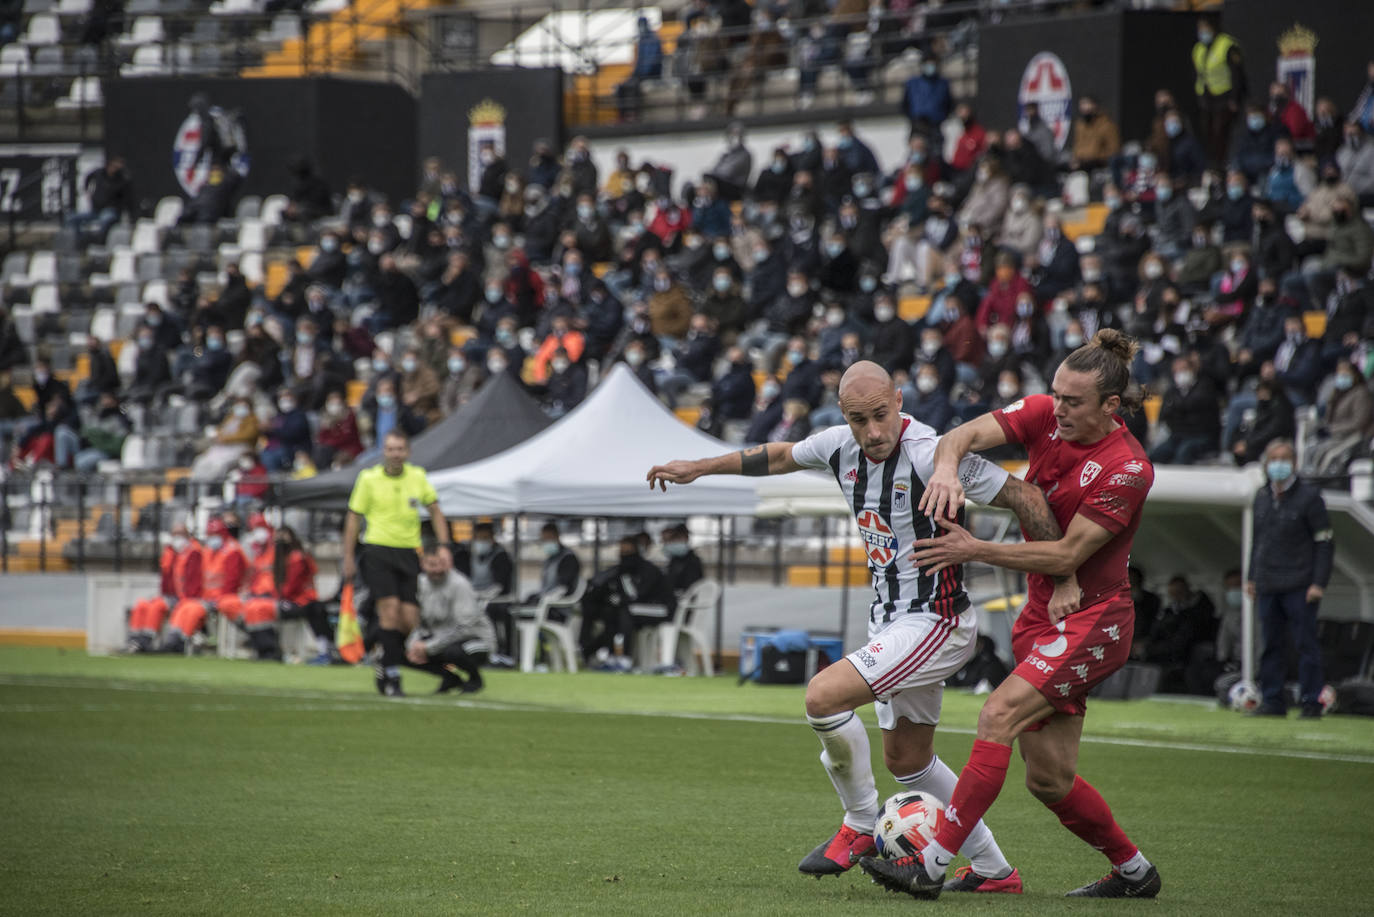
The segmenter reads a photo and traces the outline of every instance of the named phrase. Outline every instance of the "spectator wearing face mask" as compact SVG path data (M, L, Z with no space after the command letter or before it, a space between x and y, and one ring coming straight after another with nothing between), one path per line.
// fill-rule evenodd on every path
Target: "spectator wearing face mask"
M1175 109L1168 109L1162 119L1162 127L1167 143L1167 172L1174 180L1181 180L1186 186L1192 186L1201 177L1207 166L1206 155L1198 138L1194 135L1180 112Z
M1193 229L1189 250L1185 253L1176 273L1175 277L1181 290L1186 293L1197 293L1207 289L1213 276L1223 269L1222 250L1212 242L1211 224L1203 221L1199 216L1199 223Z
M822 261L816 276L819 284L823 289L839 293L852 293L856 290L859 265L858 260L850 249L842 233L833 231L824 242Z
M1273 167L1275 153L1275 144L1281 135L1279 128L1271 122L1262 105L1252 104L1246 107L1244 127L1237 131L1232 156L1233 167L1239 170L1251 184L1256 183Z
M1188 249L1198 213L1188 199L1183 186L1167 176L1160 176L1155 187L1155 249L1163 257L1173 260L1182 256Z
M369 430L374 446L363 456L370 457L374 455L380 456L380 447L387 434L397 429L409 436L414 436L423 431L426 425L424 418L417 415L400 402L397 393L397 381L391 377L385 377L377 383L376 395L370 413L367 417Z
M745 420L749 418L756 395L751 363L741 347L732 347L726 352L727 368L713 383L710 401L711 410L714 417L722 422L728 420Z
M312 455L313 462L319 468L342 467L357 457L364 449L359 432L356 416L351 408L346 404L342 392L336 390L328 392L319 420L315 446Z
M1032 205L1030 189L1025 185L1017 185L1011 189L1010 202L999 231L999 238L1002 245L1023 257L1030 255L1038 248L1043 234L1043 219Z
M911 132L929 136L933 135L937 128L946 121L953 106L952 93L949 81L939 74L939 60L931 53L922 58L920 73L908 79L904 85L900 111L909 119Z
M1338 475L1344 473L1350 461L1374 435L1374 394L1356 366L1348 361L1340 361L1332 378L1332 387L1324 413L1324 422L1319 432L1320 440L1308 452L1306 469L1313 476Z
M654 373L650 365L650 356L641 340L637 339L631 339L626 343L621 358L639 380L652 394L657 395L658 388Z
M1336 161L1347 184L1358 197L1359 206L1363 208L1374 206L1374 144L1365 128L1354 122L1345 124L1342 144L1336 152Z
M579 363L573 362L566 350L559 348L553 353L549 363L549 372L544 385L542 404L549 416L557 419L575 408L585 399L587 388L587 376L585 368Z
M1275 141L1273 164L1261 180L1259 190L1261 197L1269 199L1282 213L1294 213L1317 183L1315 173L1309 165L1296 159L1293 142L1284 136Z
M1174 359L1172 365L1172 383L1164 395L1159 421L1169 427L1169 436L1150 451L1150 460L1157 464L1191 465L1217 450L1220 436L1220 420L1218 394L1209 376L1198 376L1194 360L1186 355Z
M749 425L744 435L744 442L750 444L766 442L769 433L781 417L783 408L782 389L781 383L773 376L768 376L758 389L749 418Z
M1296 406L1301 407L1315 402L1316 387L1322 376L1322 365L1319 342L1308 337L1302 316L1290 315L1284 321L1285 336L1275 353L1273 361L1276 379L1283 387L1289 401Z
M211 443L193 462L189 476L196 480L222 480L225 474L238 458L253 448L259 436L260 430L251 399L239 398L234 401L225 417L217 424Z
M1031 293L1031 285L1017 270L1014 258L1008 254L997 255L995 276L979 306L976 321L979 330L986 333L991 325L1009 323L1015 316L1016 301L1021 295Z
M1296 213L1303 223L1306 240L1299 254L1304 255L1321 251L1323 242L1328 240L1335 226L1334 211L1342 200L1352 207L1358 204L1357 196L1349 185L1342 181L1341 169L1336 162L1326 161L1320 167L1321 182L1310 194Z
M435 371L421 360L417 349L411 348L404 353L400 362L401 375L400 380L401 402L411 413L423 419L428 427L442 418L439 406L440 385L438 376Z
M996 161L988 156L978 163L973 186L958 213L958 218L961 225L966 223L978 227L984 238L993 238L1001 226L1010 201L1010 182Z
M1077 116L1072 125L1073 139L1071 150L1070 166L1074 169L1092 170L1105 168L1113 157L1120 152L1121 144L1119 131L1116 124L1102 111L1096 99L1091 96L1084 96L1079 100Z
M1240 430L1240 437L1232 444L1231 451L1236 464L1242 466L1250 462L1259 460L1268 445L1275 440L1291 438L1296 429L1293 406L1280 382L1272 378L1265 378L1262 368L1261 379L1254 392L1255 404L1255 417Z
M938 370L934 362L919 364L914 376L914 397L908 402L904 395L903 410L912 415L916 420L929 426L939 435L946 431L954 415L954 410L949 398L948 389L941 386Z
M898 315L894 298L890 292L884 291L876 296L874 302L872 331L871 335L872 347L869 358L890 372L907 369L910 365L915 342L913 328Z
M753 195L755 201L770 201L780 206L786 199L793 183L794 170L785 146L774 149L772 160L760 173L754 184Z
M306 275L311 282L319 282L332 289L338 290L342 287L347 271L347 261L341 245L340 237L337 233L331 231L321 234L318 251L306 271Z
M263 463L270 472L284 471L290 469L297 452L311 450L311 435L309 422L304 411L300 408L295 393L287 388L278 394L277 405L279 412L268 424L265 432L267 444L262 453Z

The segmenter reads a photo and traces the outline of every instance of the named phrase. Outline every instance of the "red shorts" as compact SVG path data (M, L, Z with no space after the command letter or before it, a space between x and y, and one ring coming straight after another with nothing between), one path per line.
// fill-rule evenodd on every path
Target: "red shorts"
M1134 608L1129 594L1113 597L1096 605L1081 609L1055 625L1050 623L1046 609L1026 606L1015 623L1012 636L1013 653L1019 661L1012 673L1033 685L1059 713L1081 716L1085 713L1087 696L1091 689L1122 667L1128 659L1133 636ZM1030 727L1033 731L1043 725L1043 721Z

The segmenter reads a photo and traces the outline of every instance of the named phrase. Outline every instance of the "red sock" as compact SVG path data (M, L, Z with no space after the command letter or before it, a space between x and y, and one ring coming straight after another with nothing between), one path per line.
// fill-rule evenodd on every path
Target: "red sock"
M968 836L998 796L1005 780L1011 753L1011 746L983 740L975 740L968 762L960 773L956 786L945 812L940 818L935 840L944 850L952 853L960 850Z
M1078 775L1072 789L1061 801L1047 806L1069 830L1095 849L1103 852L1114 866L1124 863L1133 857L1138 851L1116 822L1108 805L1095 788Z

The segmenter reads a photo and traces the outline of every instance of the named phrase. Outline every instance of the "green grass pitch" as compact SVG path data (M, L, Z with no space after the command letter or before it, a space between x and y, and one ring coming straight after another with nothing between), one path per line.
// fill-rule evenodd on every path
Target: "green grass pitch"
M948 895L926 904L882 892L858 872L820 881L799 876L796 861L838 825L838 804L817 759L820 747L801 719L801 688L736 687L732 678L678 679L620 675L491 673L487 691L471 700L428 697L434 679L408 671L406 701L377 698L368 671L172 658L97 658L54 650L0 648L0 913L20 915L215 914L540 914L649 915L897 914L923 908L953 913L1368 914L1374 887L1374 723L1366 719L1252 720L1208 705L1162 701L1093 704L1079 766L1162 873L1165 891L1156 902L1065 901L1063 892L1105 873L1106 861L1073 837L1023 790L1019 759L987 820L1028 886L1024 897ZM966 759L981 698L949 692L937 750L956 770ZM883 772L875 730L873 749L882 793L898 788Z

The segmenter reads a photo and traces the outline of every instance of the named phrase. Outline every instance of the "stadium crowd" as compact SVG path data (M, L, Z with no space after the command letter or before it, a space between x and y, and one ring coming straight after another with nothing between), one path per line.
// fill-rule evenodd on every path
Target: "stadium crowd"
M831 144L813 129L755 162L741 125L731 124L717 164L703 176L675 176L672 163L635 162L634 150L618 150L610 174L599 174L586 138L575 137L563 152L540 140L525 161L483 144L480 181L472 189L435 157L425 162L420 186L408 200L390 201L356 177L338 197L302 162L285 215L317 249L271 298L228 263L212 288L188 271L173 279L169 304L150 303L130 342L137 355L122 374L103 340L89 338L90 376L73 392L55 376L42 346L30 354L9 318L0 315L0 421L13 436L11 462L90 470L118 453L123 436L177 395L214 426L192 465L196 479L280 472L302 475L352 461L393 428L416 434L461 405L494 373L516 375L555 417L573 409L612 364L623 362L670 406L697 404L702 428L735 441L795 440L838 420L838 376L852 361L870 357L896 375L908 412L939 430L1044 389L1063 356L1102 327L1121 327L1145 344L1133 372L1140 394L1162 397L1156 430L1139 414L1127 419L1157 462L1253 461L1273 438L1295 434L1295 412L1313 406L1321 419L1321 442L1307 453L1309 473L1339 474L1374 434L1369 378L1374 369L1369 278L1374 235L1362 208L1374 204L1374 65L1345 116L1332 98L1318 99L1313 121L1280 83L1248 98L1225 148L1211 149L1168 92L1158 92L1149 133L1123 145L1119 128L1090 96L1081 97L1063 150L1032 103L1018 125L983 126L970 103L953 100L932 54L902 97L912 128L905 149L873 150L850 122L837 124ZM90 175L93 209L72 218L95 243L134 198L122 161ZM1065 220L1088 195L1107 207L1101 230L1066 232ZM36 405L26 412L10 391L9 370L31 362ZM350 379L367 383L356 408L344 398ZM1322 313L1325 328L1313 336L1303 313Z

